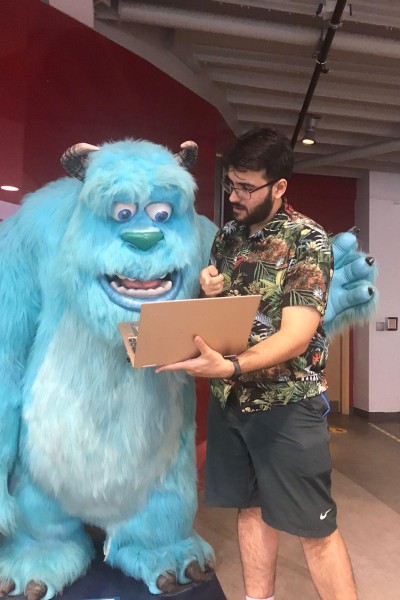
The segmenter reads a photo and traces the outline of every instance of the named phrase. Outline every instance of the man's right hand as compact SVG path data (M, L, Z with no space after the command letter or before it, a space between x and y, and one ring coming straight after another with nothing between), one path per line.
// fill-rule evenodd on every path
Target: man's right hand
M209 266L203 269L200 274L200 284L204 294L208 297L211 297L219 295L222 292L224 284L224 278L222 274L218 274L217 268L213 265L209 265Z

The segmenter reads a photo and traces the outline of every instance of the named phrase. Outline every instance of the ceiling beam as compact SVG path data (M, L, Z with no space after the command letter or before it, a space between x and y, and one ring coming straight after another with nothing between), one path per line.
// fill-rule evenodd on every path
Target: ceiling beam
M297 163L298 168L307 168L324 166L362 158L366 158L380 154L388 153L400 150L400 139L379 143L331 154L315 158L302 160Z
M394 123L379 122L370 118L368 111L367 111L357 119L343 115L334 116L330 115L322 115L317 124L317 133L321 131L340 132L359 134L364 134L381 138L400 138L400 122ZM237 104L236 109L237 119L244 121L256 121L264 123L272 122L271 119L279 120L284 123L294 125L296 121L297 112L284 110L280 107L276 108L253 107L245 104L241 105Z
M366 118L372 121L383 121L391 123L399 123L399 111L398 107L388 107L378 103L368 103L359 102L355 103L337 100L321 99L314 97L310 107L311 111L322 115L327 114L335 116L351 118ZM279 93L271 90L267 93L243 88L233 87L227 87L226 94L227 101L231 104L236 105L244 105L253 106L257 108L267 108L292 110L297 112L300 110L303 94L295 94Z
M375 103L379 104L382 98L382 91L381 86L377 87L373 87L365 82L364 86L345 83L338 85L331 83L325 78L321 80L314 97L336 99L351 101L361 101L367 103ZM271 79L268 74L218 68L209 68L207 71L211 79L219 83L267 90L271 89ZM304 96L306 92L307 82L303 79L274 74L273 88L281 92L296 93ZM385 103L391 105L398 107L400 96L400 86L398 89L388 88L385 89Z
M314 65L313 57L298 57L287 54L257 53L227 49L225 53L215 48L211 51L200 51L193 48L193 54L199 62L205 65L233 68L248 68L273 73L284 73L310 76ZM379 83L390 86L399 87L399 68L386 68L379 66L360 64L349 65L346 61L345 65L329 60L329 81L339 85L344 81L361 82L370 84L372 79L375 84Z

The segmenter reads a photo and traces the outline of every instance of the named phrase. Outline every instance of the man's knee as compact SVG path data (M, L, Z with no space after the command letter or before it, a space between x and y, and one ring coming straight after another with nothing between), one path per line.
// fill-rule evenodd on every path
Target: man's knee
M322 549L328 547L331 543L335 542L339 534L337 529L329 535L321 538L309 538L299 537L304 549Z
M239 519L243 521L249 519L261 519L261 509L258 507L250 507L248 508L239 508L238 511Z

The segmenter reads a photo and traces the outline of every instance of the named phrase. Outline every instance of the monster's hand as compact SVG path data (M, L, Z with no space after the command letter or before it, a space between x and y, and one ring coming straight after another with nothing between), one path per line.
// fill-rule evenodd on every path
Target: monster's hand
M332 239L332 244L334 256L334 272L329 292L327 309L324 320L324 328L329 336L351 324L366 322L376 310L378 295L374 284L376 276L376 268L373 257L367 255L357 249L357 237L350 231L336 235Z

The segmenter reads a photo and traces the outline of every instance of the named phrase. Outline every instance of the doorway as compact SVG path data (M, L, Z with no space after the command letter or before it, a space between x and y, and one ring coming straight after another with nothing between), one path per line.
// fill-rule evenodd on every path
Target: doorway
M350 414L350 331L347 329L340 334L336 334L331 340L329 346L329 353L326 370L326 375L328 383L328 396L331 406L332 413Z

